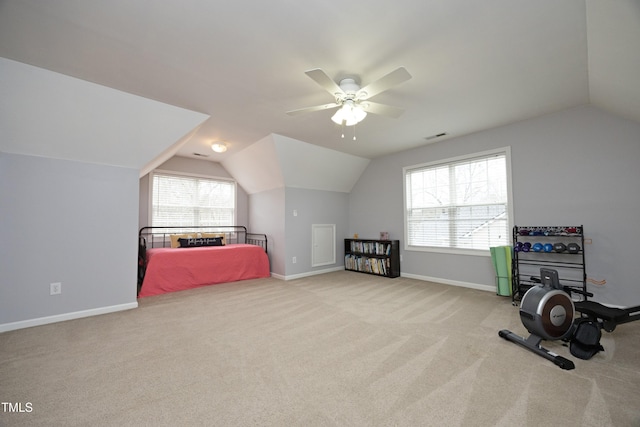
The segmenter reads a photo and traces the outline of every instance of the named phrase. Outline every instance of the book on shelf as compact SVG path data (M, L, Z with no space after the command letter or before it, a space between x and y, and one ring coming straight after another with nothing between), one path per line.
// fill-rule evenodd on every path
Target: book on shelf
M388 275L390 268L390 259L373 258L361 256L356 256L348 253L345 257L345 268L352 270L382 275Z
M357 241L351 241L351 252L355 252L367 254L386 255L390 255L391 251L391 244L389 243L378 242L372 241L373 242Z

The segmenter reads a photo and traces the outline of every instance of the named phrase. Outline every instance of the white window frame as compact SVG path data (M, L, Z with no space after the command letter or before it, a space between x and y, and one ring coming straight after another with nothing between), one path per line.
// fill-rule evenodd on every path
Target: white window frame
M407 186L407 173L416 169L434 167L441 165L448 165L463 161L470 161L476 158L489 157L493 155L505 154L507 189L507 204L508 220L507 233L505 245L511 244L511 234L509 230L513 230L513 205L511 167L511 151L509 146L500 148L431 162L403 167L403 209L404 231L404 249L408 251L429 252L481 256L490 256L490 250L472 249L445 247L423 246L409 245L408 234Z
M237 225L237 211L238 199L237 182L233 179L225 177L209 176L209 175L163 170L158 169L150 173L148 185L149 185L148 212L148 223L152 226L162 226L167 224L153 224L153 201L154 193L153 189L154 183L154 175L166 175L189 178L198 178L207 179L215 181L222 181L233 184L234 188L233 224L229 224L233 226ZM197 224L185 224L185 226L195 225Z

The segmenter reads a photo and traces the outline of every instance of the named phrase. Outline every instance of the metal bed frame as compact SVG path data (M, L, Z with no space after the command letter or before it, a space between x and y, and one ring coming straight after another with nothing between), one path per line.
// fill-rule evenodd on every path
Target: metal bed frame
M146 250L152 248L157 248L162 247L167 248L171 247L171 241L170 236L174 234L203 233L224 234L226 244L249 244L261 247L267 253L268 242L266 234L254 233L248 233L246 226L147 226L140 228L138 238L139 242L138 259L138 293L143 281L146 269Z
M250 244L262 247L267 253L267 234L249 233L245 226L148 226L139 229L139 244L144 245L145 248L164 247L171 247L170 235L175 234L200 233L208 233L223 234L227 244Z

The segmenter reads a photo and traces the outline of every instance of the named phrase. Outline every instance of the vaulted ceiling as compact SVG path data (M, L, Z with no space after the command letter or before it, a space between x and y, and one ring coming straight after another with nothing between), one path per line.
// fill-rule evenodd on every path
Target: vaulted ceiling
M177 154L194 157L194 153L207 155L210 160L221 161L273 133L362 157L372 158L429 143L428 136L444 133L442 140L588 103L640 122L640 0L482 0L402 0L383 2L326 0L321 2L273 0L267 2L192 0L161 2L150 0L0 0L0 56L210 116L180 147ZM374 101L405 108L404 114L395 119L371 114L342 138L340 127L331 123L329 110L289 117L285 111L334 101L331 96L305 74L306 69L321 68L334 80L351 75L365 85L403 65L413 78L374 97ZM209 147L213 141L225 141L230 148L226 154L214 154Z

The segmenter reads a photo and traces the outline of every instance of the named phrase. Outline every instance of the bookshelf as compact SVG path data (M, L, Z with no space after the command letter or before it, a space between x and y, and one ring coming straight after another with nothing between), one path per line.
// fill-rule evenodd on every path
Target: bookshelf
M393 278L400 276L399 240L381 240L359 239L345 239L345 270Z

